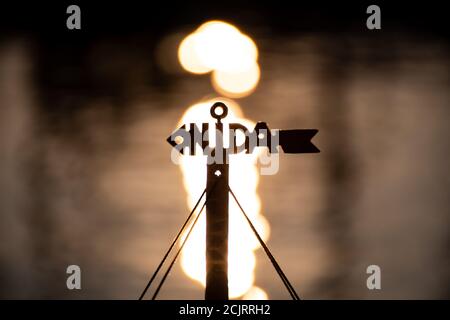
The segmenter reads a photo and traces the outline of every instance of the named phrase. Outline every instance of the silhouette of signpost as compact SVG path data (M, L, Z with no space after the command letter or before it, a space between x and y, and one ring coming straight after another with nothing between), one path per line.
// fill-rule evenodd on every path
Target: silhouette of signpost
M228 107L223 102L215 102L210 110L210 114L216 121L214 127L215 135L215 146L210 148L209 141L208 123L202 123L201 130L193 123L189 124L189 129L184 125L171 134L166 141L184 156L195 155L201 150L203 155L207 156L207 176L206 187L178 234L175 238L140 297L142 299L177 241L190 220L204 195L206 199L200 211L194 221L153 296L154 300L188 238L203 209L206 207L206 277L205 300L228 300L228 212L229 194L232 195L264 250L293 299L300 299L268 248L251 222L229 185L229 155L243 152L252 153L256 147L266 147L270 153L278 153L278 145L286 153L316 153L321 151L311 142L312 137L319 131L315 129L270 130L265 122L258 122L252 131L238 123L230 123L228 132L229 136L229 145L224 148L224 126L222 121L228 114ZM236 144L238 131L242 132L245 136L244 142L240 146Z

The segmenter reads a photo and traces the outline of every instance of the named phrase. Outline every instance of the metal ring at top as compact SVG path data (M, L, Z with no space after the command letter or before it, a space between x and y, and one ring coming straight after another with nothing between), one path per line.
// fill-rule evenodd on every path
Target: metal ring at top
M210 112L211 116L217 120L219 122L228 115L228 107L222 102L217 102L215 103L214 103L210 110ZM216 113L216 111L219 107L220 108L222 109L222 113Z

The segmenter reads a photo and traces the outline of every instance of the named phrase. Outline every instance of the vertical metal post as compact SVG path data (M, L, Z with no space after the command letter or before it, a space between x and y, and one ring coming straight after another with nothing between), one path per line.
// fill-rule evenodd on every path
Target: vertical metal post
M229 170L228 157L223 147L223 125L220 120L227 116L227 107L222 103L215 103L211 109L211 115L217 120L216 129L216 145L212 155L209 160L207 167L207 193L206 216L206 279L205 300L228 300L228 203L229 197L228 188ZM216 109L220 107L223 110L221 114L216 113Z
M205 300L228 300L228 276L227 272L228 264L228 186L228 164L211 164L207 166L207 190L211 190L211 187L215 184L214 189L209 193L206 208L206 279Z

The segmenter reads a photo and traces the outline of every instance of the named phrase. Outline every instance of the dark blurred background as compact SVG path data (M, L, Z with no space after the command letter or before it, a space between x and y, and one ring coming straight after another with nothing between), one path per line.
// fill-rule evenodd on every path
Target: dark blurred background
M177 64L176 46L182 38L205 21L216 19L228 21L252 37L259 49L261 79L253 95L237 100L248 119L267 121L271 128L316 128L320 131L314 141L322 153L302 156L281 155L279 174L261 177L259 189L263 213L271 226L269 245L302 297L309 299L339 298L378 299L450 298L449 158L450 152L449 45L444 6L440 3L380 2L382 30L366 29L366 8L372 3L313 2L294 6L283 2L114 2L60 1L53 3L9 2L0 4L0 298L136 299L187 213L186 198L179 169L170 160L170 147L165 141L186 108L206 97L217 97L208 77L188 74ZM201 299L204 291L176 266L161 293L163 299ZM255 283L273 299L289 298L265 257L259 250ZM82 268L82 291L66 289L66 266L76 264ZM382 271L382 290L369 291L366 286L366 266L378 264ZM66 29L66 7L71 4L80 5L82 30Z

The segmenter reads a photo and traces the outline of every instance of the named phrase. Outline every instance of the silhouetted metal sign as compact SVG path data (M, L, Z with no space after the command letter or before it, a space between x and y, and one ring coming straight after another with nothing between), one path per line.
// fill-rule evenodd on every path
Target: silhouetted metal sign
M258 122L252 131L240 123L229 123L228 128L228 146L224 148L224 127L222 121L228 114L228 109L224 103L218 101L210 108L210 114L216 121L213 127L215 139L214 147L210 146L209 135L210 123L202 123L200 127L193 123L182 126L166 139L180 154L195 155L201 150L202 155L208 156L207 166L206 201L206 278L205 300L228 300L228 204L230 188L228 182L229 162L227 157L231 154L235 154L244 152L248 154L253 152L256 147L266 147L270 153L278 153L278 146L286 153L316 153L320 150L310 141L319 130L314 129L270 130L265 122ZM241 144L237 144L239 130L245 136Z
M278 153L278 145L286 153L317 153L321 151L310 141L319 130L313 129L304 129L282 130L276 129L270 130L268 126L265 122L258 122L253 130L251 130L239 123L229 123L229 146L223 150L228 154L235 154L243 152L248 153L252 153L256 147L266 147L270 153ZM170 135L167 139L168 143L182 154L196 155L198 150L197 145L201 148L203 155L212 155L212 150L209 146L209 123L202 123L200 127L190 122L189 126L183 125ZM211 109L211 114L218 122L216 125L216 144L223 145L222 130L218 130L217 124L222 124L221 120L227 116L227 108L224 104L219 102L213 105ZM236 144L238 131L245 135L245 140L240 145ZM223 110L220 114L216 113L219 107Z

